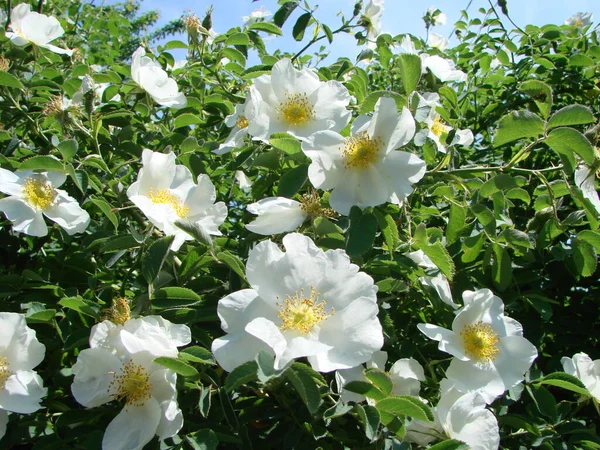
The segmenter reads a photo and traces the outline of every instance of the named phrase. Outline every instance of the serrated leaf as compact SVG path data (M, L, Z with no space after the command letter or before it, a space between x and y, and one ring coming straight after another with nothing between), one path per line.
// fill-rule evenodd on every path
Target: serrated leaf
M302 152L301 143L298 139L291 136L284 135L281 137L277 137L280 135L273 135L269 141L272 146L290 155Z
M24 89L24 87L20 80L15 77L12 75L6 72L0 72L0 86L5 86L18 89Z
M563 372L555 372L548 375L541 379L535 380L534 383L538 384L554 386L574 392L588 397L592 395L589 392L578 378Z
M179 357L188 361L206 364L216 364L213 356L210 350L197 346L193 346L184 349L179 352Z
M544 122L540 117L528 110L514 111L502 117L498 123L498 127L493 139L493 146L497 147L513 141L525 138L540 137L544 132Z
M63 163L56 158L52 156L40 155L42 156L34 156L23 161L19 167L19 170L32 170L55 171L64 171Z
M167 357L159 357L155 359L154 358L154 362L162 366L174 371L176 373L185 377L193 377L199 374L197 370L186 362L182 360L177 358Z
M59 305L65 308L71 309L76 311L80 313L94 318L95 319L99 319L99 315L98 310L94 308L90 305L85 302L82 298L78 297L65 297L58 302Z
M269 22L256 22L248 26L248 29L252 30L263 31L272 34L282 36L283 32L280 27L279 27L273 23Z
M306 29L312 17L312 13L308 12L301 15L297 20L293 28L292 33L293 36L296 41L302 41Z
M142 256L142 273L147 283L151 284L158 275L169 252L170 247L174 239L174 236L165 236L155 241Z
M242 32L238 32L231 35L226 39L225 44L226 46L230 46L237 45L246 46L250 45L250 41L248 36L246 33Z
M277 26L282 27L288 18L291 14L298 6L298 1L291 1L285 3L277 10L273 16L273 21Z
M491 263L492 278L494 285L498 291L503 292L511 286L512 282L512 265L510 256L507 250L494 242L491 247L493 256Z
M374 214L377 220L379 227L383 234L389 252L393 253L396 248L400 243L398 228L393 218L389 214L385 214L385 215L378 210L374 210L373 214Z
M213 430L209 429L204 429L193 433L186 435L185 439L190 445L194 450L217 450L219 442L218 438L216 434Z
M583 230L577 234L577 239L585 242L593 246L597 253L600 253L600 233L595 231L587 230Z
M118 229L118 223L119 225L118 219L116 215L112 210L113 209L111 205L105 201L101 199L94 198L90 198L90 202L96 205L109 220L114 227L115 231Z
M532 98L540 111L543 117L548 117L552 106L553 101L552 90L550 86L539 80L529 80L522 83L518 88Z
M377 435L378 428L380 423L380 415L379 411L375 407L368 405L362 406L358 404L355 407L358 416L363 425L366 437L372 442L376 439Z
M466 444L460 441L456 440L446 440L436 444L428 448L428 450L469 450L470 447Z
M382 392L385 396L389 396L393 390L394 384L392 380L388 374L381 370L372 368L365 371L365 375L370 382Z
M594 248L586 242L581 240L575 239L572 246L573 258L575 266L579 274L584 277L588 277L594 274L597 264L597 254Z
M228 251L219 252L216 256L219 260L225 264L243 279L245 279L245 267L243 263L239 257Z
M191 125L196 125L202 122L198 115L193 114L189 113L183 113L176 117L175 118L173 124L174 129L176 129Z
M386 397L380 390L371 383L367 381L350 381L344 385L344 390L354 393L359 394L372 399L376 400L380 400Z
M548 129L559 127L593 123L595 120L594 116L590 108L582 105L575 104L564 107L552 115L549 120L547 126Z
M177 220L174 224L176 227L184 231L191 236L197 241L209 247L213 247L213 242L211 237L209 233L200 225L198 223L186 220Z
M412 93L416 88L421 76L421 60L418 55L408 54L400 54L397 58L399 65L399 71L402 81L405 93L408 95Z
M544 141L547 145L560 155L561 154L568 156L575 154L579 155L589 166L593 165L595 158L595 152L594 148L586 137L578 131L572 128L555 128Z
M398 396L396 397L389 397L377 402L376 407L382 415L382 422L386 423L384 420L383 412L395 416L406 416L428 422L434 422L434 416L431 408L416 398L409 396Z
M455 265L450 255L442 243L438 241L433 244L420 247L420 248L450 281L453 279L455 271Z
M375 91L368 94L363 101L359 110L359 114L367 114L373 111L378 100L383 97L386 98L393 98L396 102L398 108L400 108L406 104L406 97L397 93L393 91L385 90L378 90L380 91Z
M450 245L457 241L460 238L461 232L464 229L466 221L466 209L453 203L452 203L450 207L448 224L446 230L446 234L447 244Z
M313 378L307 372L291 366L285 373L285 375L292 384L306 406L311 415L315 415L321 402L321 398L318 386Z
M166 308L186 306L197 304L201 302L202 298L196 293L189 289L181 287L166 287L155 290L152 300L151 299L153 307L158 308Z
M57 148L61 154L64 161L70 161L77 152L79 147L77 141L71 139L63 141L58 144Z
M253 381L257 380L257 371L258 367L256 361L249 361L239 366L229 373L225 381L224 388L226 392L230 392L243 385Z

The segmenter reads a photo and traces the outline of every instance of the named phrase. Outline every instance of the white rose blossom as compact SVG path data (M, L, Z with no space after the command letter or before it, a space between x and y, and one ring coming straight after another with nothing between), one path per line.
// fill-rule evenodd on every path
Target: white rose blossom
M6 32L6 36L10 39L13 44L19 46L24 46L31 43L59 54L64 54L72 56L73 50L61 48L49 43L60 37L64 34L64 30L57 19L52 16L47 16L31 10L31 5L27 3L21 3L13 8L11 12L9 26L11 30Z
M493 413L487 409L485 400L479 393L475 392L464 394L454 388L449 380L444 379L440 384L442 391L441 397L437 405L433 410L435 419L433 423L412 419L406 427L406 440L424 446L436 440L454 439L466 443L471 450L498 450L500 441L498 421Z
M251 189L252 185L252 181L243 171L239 170L237 170L234 175L235 179L238 184L239 188L245 192L249 192Z
M577 377L584 385L597 402L600 402L600 359L594 361L585 353L581 352L576 354L571 358L563 357L561 361L565 373Z
M43 380L33 369L41 363L45 355L45 346L39 342L36 336L36 332L26 325L25 315L7 312L0 312L0 439L5 435L8 418L7 411L25 414L32 413L40 409L40 401L47 394L47 389L43 387Z
M363 16L363 21L367 23L366 27L367 35L366 34L368 48L375 49L377 37L381 34L382 30L381 19L384 9L384 0L369 0L365 8Z
M413 358L403 358L396 361L386 372L392 381L393 385L392 391L390 395L397 396L405 395L414 396L419 396L420 388L420 382L425 380L424 370L420 364ZM365 400L364 396L345 390L344 386L352 381L368 381L364 371L364 367L362 365L349 369L336 370L335 377L338 390L341 394L341 400L346 403L350 401L359 402ZM387 352L379 351L374 353L372 358L366 364L366 368L374 368L385 371L385 365L388 357Z
M266 10L263 5L260 8L253 11L247 16L242 17L243 24L247 26L252 24L263 20L272 15L271 11Z
M162 440L176 435L183 425L183 415L177 404L176 373L154 362L157 357L178 357L178 347L191 343L191 331L186 325L175 325L159 316L151 316L128 320L121 326L108 321L101 322L93 327L90 336L90 348L81 351L72 370L75 377L71 386L72 394L79 403L88 408L96 407L112 401L123 401L123 410L109 423L103 438L102 445L103 450L140 450L156 435Z
M600 213L600 198L596 189L595 183L596 181L596 173L592 172L592 170L586 166L581 165L574 173L574 178L576 186L581 190L583 197L589 200L596 211L596 215Z
M429 36L429 44L432 48L436 48L442 51L446 49L449 43L449 39L445 37L435 33L431 33Z
M565 22L565 25L575 26L581 28L591 24L593 20L593 13L585 13L579 12L569 17Z
M43 216L47 217L58 224L70 235L84 232L90 221L90 215L80 207L79 203L62 189L58 189L66 180L66 176L63 172L55 171L36 173L32 171L22 171L18 170L14 173L0 168L0 191L8 195L7 197L0 199L0 209L13 224L13 230L33 236L41 237L48 235L48 229Z
M454 81L459 82L465 82L467 79L467 75L462 71L456 69L455 64L452 60L442 58L438 55L430 55L427 53L421 53L419 56L421 60L421 68L422 74L425 74L428 70L442 82ZM414 43L409 35L405 35L401 43L401 48L405 53L412 54L418 54Z
M446 14L438 10L438 8L434 6L430 6L432 7L429 7L427 13L432 16L434 26L441 25L445 25L447 21L447 17ZM434 15L435 11L439 11L438 13Z
M515 320L504 315L504 305L501 299L493 294L489 289L481 289L477 291L464 291L463 296L464 307L458 311L450 330L431 324L418 324L419 330L429 338L440 342L437 348L454 356L446 373L447 377L455 384L455 388L462 392L478 391L488 404L524 379L524 375L537 356L536 346L523 337L522 325Z
M212 350L218 363L229 372L245 362L253 360L262 349L275 357L274 363L275 369L283 369L296 358L307 357L314 370L325 372L354 367L368 360L383 344L382 328L377 316L378 310L376 295L377 289L371 277L360 271L343 250L321 250L306 236L292 232L283 238L284 252L270 240L261 242L250 251L246 267L247 278L251 288L235 292L220 300L217 309L222 328L228 334L213 341Z
M191 172L184 166L175 164L176 157L174 153L164 154L145 149L142 154L143 167L138 174L137 180L127 190L128 197L146 216L154 225L168 236L175 235L171 249L176 252L185 241L192 240L192 236L175 225L176 221L187 221L199 227L206 233L212 235L222 235L218 228L224 221L227 215L227 206L222 202L215 203L216 195L215 187L206 174L200 174L195 184Z
M424 285L433 288L443 302L456 309L461 306L454 302L448 280L441 272L434 276L424 276L419 278L419 281ZM405 255L417 264L424 269L429 269L440 270L437 266L422 250L418 250Z
M316 73L308 69L299 70L293 67L291 60L286 58L279 61L274 65L270 75L263 75L255 79L250 89L244 113L246 119L249 135L266 142L272 133L285 132L304 140L317 131L328 130L341 131L347 124L350 119L350 111L346 109L350 101L350 94L342 84L336 81L321 82Z
M184 108L188 102L185 95L178 90L177 82L168 76L167 72L163 70L159 63L146 56L144 48L140 47L132 54L131 73L132 79L153 98L154 101L158 104L176 109Z
M237 148L243 147L245 138L248 134L248 121L244 115L247 102L245 103L236 105L234 113L226 117L225 122L225 126L232 128L231 132L225 141L217 149L213 150L213 153L218 154L226 154Z
M394 100L389 98L379 98L372 117L365 115L358 116L352 125L351 136L347 138L333 131L322 131L314 134L302 144L302 150L312 160L308 172L309 178L314 187L325 190L332 190L329 201L332 208L341 214L348 215L353 205L363 208L380 205L387 201L399 205L413 192L412 184L416 183L425 175L426 163L414 154L395 150L407 144L413 137L415 130L415 123L410 111L405 107L400 115Z
M415 145L419 146L423 146L427 139L431 139L436 145L437 150L442 153L447 153L446 143L446 139L448 135L453 128L445 123L439 114L432 108L428 117L424 120L425 126L415 134L414 141ZM474 140L471 130L467 129L465 130L457 130L449 146L457 145L470 146Z

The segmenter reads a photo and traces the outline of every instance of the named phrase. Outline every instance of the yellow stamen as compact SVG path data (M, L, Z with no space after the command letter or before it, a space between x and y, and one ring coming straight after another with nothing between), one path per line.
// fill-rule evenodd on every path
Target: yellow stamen
M41 177L34 177L27 177L23 186L23 192L25 199L31 206L44 210L50 206L55 200L57 196L57 192L45 178Z
M498 334L495 333L491 326L480 321L474 324L465 326L461 332L466 355L475 360L481 362L486 362L495 359L499 352L498 345L500 341Z
M382 140L378 137L374 139L371 138L366 131L360 133L347 139L345 143L342 151L345 158L345 166L355 168L364 168L376 161L379 152L383 145Z
M238 129L243 129L247 128L249 123L246 117L242 115L239 115L236 120L236 127L240 128Z
M10 60L6 58L2 57L0 57L0 72L7 72L10 67Z
M11 372L8 368L9 364L6 357L0 357L0 390L4 390L6 382L13 372Z
M328 208L323 208L321 205L321 200L319 195L317 191L311 188L308 192L302 195L301 200L300 208L309 215L313 217L333 217L335 213L332 209Z
M106 310L105 318L115 324L120 325L124 325L127 321L131 319L131 311L129 303L126 298L120 297L113 301L113 305L110 309Z
M190 208L183 203L176 195L172 193L167 189L160 189L156 191L151 188L149 193L149 197L153 203L158 204L167 204L171 206L175 211L180 218L187 218L190 212Z
M130 360L122 367L119 375L113 374L113 378L109 385L109 392L115 392L111 395L118 401L125 400L126 404L130 406L143 406L147 400L151 398L151 386L149 382L150 377L145 368L134 363Z
M319 323L335 313L333 308L329 314L325 309L326 302L318 300L318 295L315 290L311 285L311 292L309 297L305 299L304 290L297 292L292 296L287 295L284 304L277 304L280 308L278 315L282 322L280 328L282 330L295 330L302 334L308 334Z
M444 134L447 134L450 128L446 125L444 123L439 115L436 115L436 116L433 123L430 128L433 133L439 138L440 137Z
M315 112L312 104L305 93L299 94L291 94L285 93L286 101L281 103L278 108L280 115L280 119L286 122L290 125L297 126L302 126L314 119Z

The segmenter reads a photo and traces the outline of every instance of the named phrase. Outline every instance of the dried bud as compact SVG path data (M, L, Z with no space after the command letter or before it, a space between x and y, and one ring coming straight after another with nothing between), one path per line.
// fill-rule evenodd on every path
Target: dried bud
M10 67L10 60L6 58L2 57L0 57L0 72L7 72Z

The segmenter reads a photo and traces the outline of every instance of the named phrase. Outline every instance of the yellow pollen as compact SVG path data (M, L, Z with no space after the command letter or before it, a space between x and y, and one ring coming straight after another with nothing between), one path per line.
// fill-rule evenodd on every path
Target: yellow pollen
M308 192L302 195L301 200L300 208L309 215L315 217L333 217L334 213L332 209L328 208L323 208L321 205L321 200L319 195L317 191L311 188Z
M27 177L23 186L23 193L27 202L32 206L39 209L44 210L50 206L54 201L56 199L57 193L50 183L42 177Z
M105 318L115 324L120 325L124 325L127 321L131 319L131 311L130 306L126 298L120 297L113 301L113 305L110 309L106 310Z
M190 212L190 208L183 203L177 196L172 193L167 189L160 189L156 191L151 188L149 193L149 197L153 203L158 204L167 204L171 206L175 211L180 218L187 218Z
M182 20L184 23L189 32L190 31L197 31L199 28L201 24L200 19L193 13L183 17Z
M236 123L236 127L240 128L238 129L243 129L247 128L249 123L246 117L242 115L241 115L237 117Z
M433 123L430 128L433 133L438 137L440 137L444 134L448 132L449 127L446 125L444 123L439 115L436 115L436 116Z
M10 60L6 58L2 57L0 57L0 72L7 72L10 67Z
M498 334L495 333L491 326L480 321L474 324L465 326L461 332L466 354L472 359L483 362L487 362L495 359L499 352L498 344L500 340Z
M286 122L290 125L297 126L302 126L314 119L315 112L312 104L305 93L299 94L291 94L285 93L286 101L281 103L277 109L280 114L280 119Z
M364 168L371 164L376 160L383 143L379 137L372 139L365 130L360 133L347 139L345 143L342 151L345 158L345 166L349 168Z
M113 392L112 395L116 401L125 400L127 406L143 406L147 400L151 398L151 386L149 382L150 377L145 368L136 364L130 359L122 368L119 375L113 373L113 378L109 384L108 392Z
M580 18L579 18L575 20L574 25L574 26L578 27L582 27L583 25L583 20Z
M6 382L8 378L12 375L12 373L8 368L9 364L6 357L0 357L0 390L4 390Z
M282 330L294 330L302 334L308 334L319 323L335 313L333 308L329 314L325 309L326 302L318 300L318 295L311 285L311 292L309 297L305 299L304 290L297 292L293 296L287 295L284 304L277 304L280 308L278 315L282 322L280 328Z

